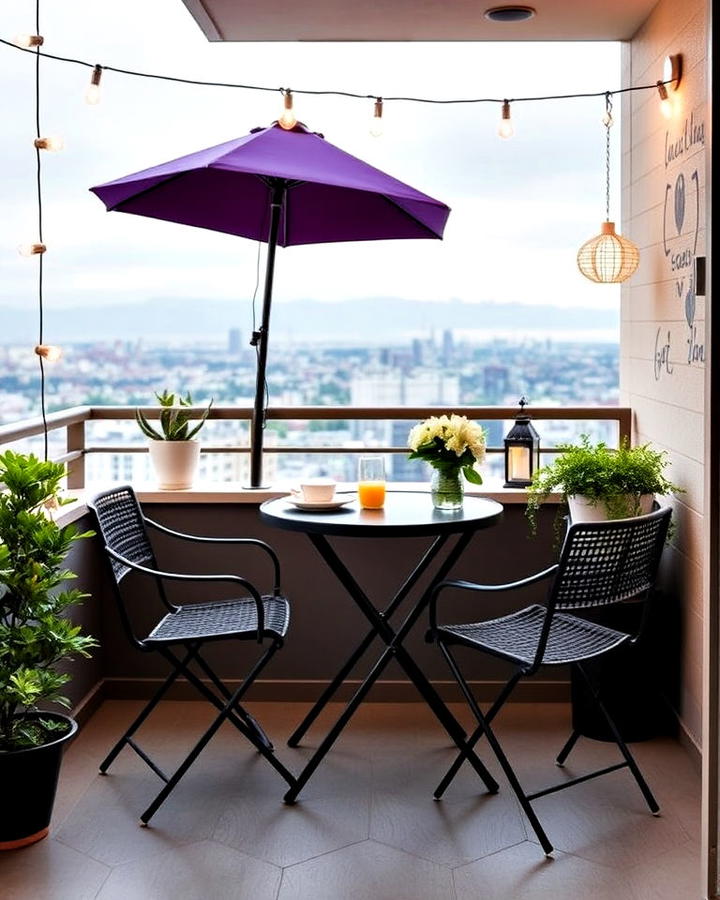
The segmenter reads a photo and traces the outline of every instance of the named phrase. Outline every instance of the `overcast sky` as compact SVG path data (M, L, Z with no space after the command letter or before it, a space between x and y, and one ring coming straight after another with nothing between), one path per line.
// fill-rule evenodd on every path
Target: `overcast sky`
M385 136L372 139L369 132L371 101L295 95L297 116L328 140L453 207L443 241L406 241L308 246L278 250L274 301L314 298L328 301L373 296L535 303L602 307L619 303L618 288L590 284L577 271L575 257L579 245L597 233L604 216L604 139L602 98L516 104L513 108L515 138L504 142L496 135L500 108L495 104L444 107L405 103L385 104ZM253 294L257 246L248 240L106 211L89 187L243 134L279 116L280 94L176 85L105 72L101 105L90 107L83 100L90 70L49 60L42 62L42 131L65 136L64 152L44 155L46 302L58 307L148 301L161 296L240 300ZM381 95L406 94L442 98L469 96L503 97L606 90L620 87L620 49L616 44L209 44L180 0L128 0L111 4L94 0L44 0L41 23L46 51L98 63L194 78L306 89L334 89ZM17 244L35 240L33 57L0 45L0 107L2 111L0 198L0 336L2 306L34 306L36 263L17 255ZM33 31L34 5L30 0L2 0L0 37ZM619 218L619 129L614 129L613 215Z

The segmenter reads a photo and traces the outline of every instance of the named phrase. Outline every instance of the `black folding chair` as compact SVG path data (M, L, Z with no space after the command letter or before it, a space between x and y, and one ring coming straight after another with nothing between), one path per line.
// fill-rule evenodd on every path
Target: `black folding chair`
M479 724L464 747L471 748L485 734L546 854L554 850L530 803L535 799L627 766L633 775L651 811L656 815L660 809L603 701L599 687L583 665L585 661L636 643L643 632L647 621L655 581L672 511L666 508L641 517L603 522L573 524L568 529L558 564L528 578L508 584L484 585L463 581L445 581L437 586L431 599L429 641L436 641ZM569 665L574 665L588 685L592 698L607 722L624 761L526 795L496 736L490 725L521 678L534 675L541 665ZM551 579L546 606L533 605L499 618L467 624L440 625L437 621L437 602L440 594L449 588L485 592L510 591L545 580ZM470 647L514 663L515 670L488 711L483 714L457 664L450 645ZM632 599L642 604L637 630L632 635L563 611L580 610L620 603ZM465 760L466 750L462 750L434 792L439 800ZM575 729L555 760L561 767L580 736Z
M202 537L174 531L144 516L131 486L123 486L100 493L89 505L95 515L99 532L104 542L122 625L131 643L143 652L157 652L169 662L172 672L99 766L103 775L124 746L129 745L166 784L141 817L141 824L145 826L225 720L231 722L257 749L292 787L296 779L274 755L273 746L259 725L240 703L251 684L283 643L289 625L290 611L288 601L281 593L279 560L273 550L260 540L246 538ZM173 774L168 777L134 740L134 735L179 675L183 675L218 711L217 716ZM203 544L239 545L259 548L270 556L274 573L273 593L264 596L246 579L237 575L221 574L201 575L173 573L159 570L147 531L147 526L173 538ZM217 676L199 652L205 643L230 639L270 643L240 685L232 692ZM159 605L166 613L144 638L135 632L125 577L134 571L154 584ZM167 600L165 581L196 582L213 588L217 583L233 583L244 595L237 599L210 600L200 603L176 605ZM191 667L191 663L200 671L198 675Z

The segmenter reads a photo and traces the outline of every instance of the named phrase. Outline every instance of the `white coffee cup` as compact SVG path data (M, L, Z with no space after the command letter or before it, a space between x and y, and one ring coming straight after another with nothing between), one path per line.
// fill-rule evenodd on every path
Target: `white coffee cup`
M331 502L334 498L336 487L336 482L329 478L310 478L300 482L300 492L304 501L312 503L317 502Z

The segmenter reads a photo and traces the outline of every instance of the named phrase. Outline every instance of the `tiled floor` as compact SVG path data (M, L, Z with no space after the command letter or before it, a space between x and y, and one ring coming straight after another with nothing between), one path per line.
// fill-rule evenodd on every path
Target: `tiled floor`
M495 763L489 762L501 785L500 794L487 796L471 769L466 765L441 802L433 802L432 791L454 754L428 708L420 704L365 704L292 808L283 805L284 782L228 725L221 730L146 829L138 827L138 817L161 783L130 750L123 750L106 778L97 775L97 764L139 704L117 701L104 703L66 754L51 836L33 847L0 855L0 896L5 900L172 900L454 900L693 900L699 896L699 780L685 752L670 738L634 744L636 755L661 804L663 816L652 817L626 769L537 800L535 808L557 850L551 860L544 857ZM562 704L509 704L498 721L498 735L530 790L617 758L614 747L582 739L561 771L552 762L569 732L569 709ZM170 769L208 721L209 707L201 703L166 702L145 727L142 743ZM300 704L265 703L250 706L277 744L279 756L296 772L337 709L330 708L299 750L290 750L283 742L306 708ZM466 712L457 706L456 714L467 722Z

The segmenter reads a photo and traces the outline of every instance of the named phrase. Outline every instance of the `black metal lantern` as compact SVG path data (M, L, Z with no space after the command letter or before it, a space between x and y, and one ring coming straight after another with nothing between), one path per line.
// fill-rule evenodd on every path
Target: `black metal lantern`
M539 435L531 424L529 415L525 414L524 409L528 401L523 397L519 400L520 412L517 416L514 424L504 440L505 472L505 487L528 487L532 482L532 476L539 466Z

